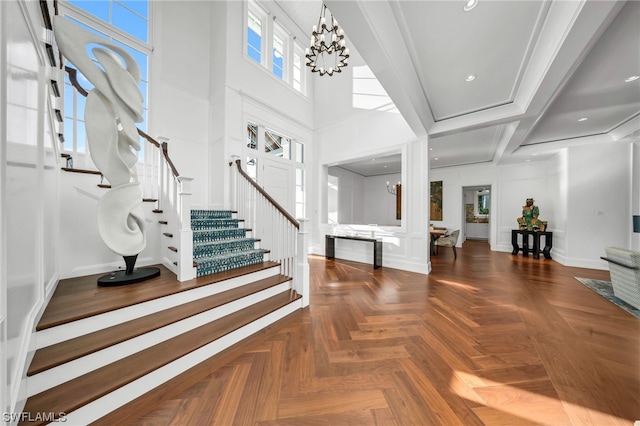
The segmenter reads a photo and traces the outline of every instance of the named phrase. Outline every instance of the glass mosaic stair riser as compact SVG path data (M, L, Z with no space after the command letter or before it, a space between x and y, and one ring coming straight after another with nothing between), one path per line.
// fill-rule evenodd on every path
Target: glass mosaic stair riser
M239 219L228 219L192 219L191 224L192 230L213 229L238 227Z
M251 250L255 248L255 239L248 238L246 239L241 239L227 240L216 242L194 243L193 250L193 258L196 260L202 258L241 251Z
M246 230L243 228L222 228L224 229L202 230L193 230L193 238L194 244L205 242L218 241L233 239L246 238Z
M193 233L193 257L197 265L197 277L225 271L262 262L264 258L264 249L255 249L255 239L246 237L246 230L238 227L239 220L233 217L232 211L204 210L191 210L191 225Z
M232 218L233 212L229 210L191 210L191 220L200 219L219 219Z
M255 249L249 251L225 254L196 260L197 266L197 276L199 277L250 265L263 262L264 250L259 249Z

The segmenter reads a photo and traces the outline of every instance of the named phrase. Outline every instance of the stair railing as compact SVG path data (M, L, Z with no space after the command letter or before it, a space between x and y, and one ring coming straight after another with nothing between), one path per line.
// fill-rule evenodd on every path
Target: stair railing
M149 172L157 174L156 185L151 185L151 190L157 190L158 209L162 214L164 224L160 227L164 231L161 239L163 248L161 254L163 264L176 274L178 281L185 281L195 278L196 270L193 265L193 235L191 227L191 183L193 178L181 176L169 156L168 151L168 143L164 141L160 143L142 131L138 129L138 133L147 143L147 147L152 146L158 148L152 161L152 166L150 170L145 170L147 177ZM177 252L172 252L167 248L169 245L175 248ZM170 243L166 244L167 239L162 237L171 235ZM147 167L147 163L142 167Z
M138 134L144 139L147 161L138 165L138 173L143 193L145 197L157 199L157 208L154 212L162 213L162 223L167 222L160 227L164 235L171 235L171 243L165 245L166 241L161 235L162 249L162 263L170 270L175 273L179 281L184 281L195 278L196 270L193 265L193 245L191 225L191 184L192 178L181 176L169 156L167 142L160 143L138 128ZM86 97L89 93L77 82L77 70L70 67L65 67L70 82L79 94ZM173 255L169 253L168 245L178 250ZM155 155L150 154L155 151Z
M236 167L235 179L232 179L233 185L233 198L234 208L238 213L238 217L244 220L246 228L251 229L253 237L260 240L261 247L269 250L269 260L280 263L280 270L282 274L293 278L294 288L303 298L303 306L307 306L309 302L309 273L307 255L308 233L306 229L306 219L297 220L292 216L242 169L240 158L235 160ZM234 160L228 164L233 167Z

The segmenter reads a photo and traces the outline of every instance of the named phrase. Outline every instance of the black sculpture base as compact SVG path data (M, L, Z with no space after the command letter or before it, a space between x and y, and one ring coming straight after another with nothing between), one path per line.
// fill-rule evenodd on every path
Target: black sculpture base
M101 277L98 280L98 286L117 286L131 284L141 282L156 277L160 275L160 269L153 267L145 267L136 269L130 274L126 274L126 271L117 271Z
M144 267L135 269L134 267L137 256L123 256L126 264L126 270L122 271L116 271L98 278L97 282L99 286L119 286L141 282L156 277L160 275L160 269L155 267Z

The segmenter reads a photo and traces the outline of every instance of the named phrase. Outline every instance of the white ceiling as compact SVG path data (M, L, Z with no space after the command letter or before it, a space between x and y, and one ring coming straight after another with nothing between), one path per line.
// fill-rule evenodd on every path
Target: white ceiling
M365 177L401 173L402 169L401 154L394 154L392 155L383 156L345 163L341 163L338 167L351 171Z
M499 164L544 159L563 147L592 143L622 143L640 140L640 79L626 84L627 77L640 74L640 1L561 0L541 1L480 0L476 8L469 12L463 12L464 0L427 1L413 0L326 0L325 3L344 29L348 40L367 63L416 135L429 135L432 168L487 162ZM277 4L306 33L317 20L322 2L278 0ZM465 77L476 74L476 80L466 82Z

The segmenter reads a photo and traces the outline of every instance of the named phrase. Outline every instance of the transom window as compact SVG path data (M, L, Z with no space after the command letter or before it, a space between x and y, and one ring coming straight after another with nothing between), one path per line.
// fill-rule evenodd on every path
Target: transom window
M286 159L291 159L291 139L288 138L269 130L265 130L265 152L274 156Z

